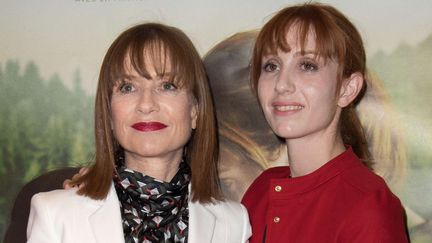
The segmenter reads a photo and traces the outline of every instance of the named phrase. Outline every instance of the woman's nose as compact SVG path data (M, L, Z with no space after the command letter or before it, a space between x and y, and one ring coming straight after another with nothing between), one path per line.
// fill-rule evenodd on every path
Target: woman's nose
M140 95L137 106L137 111L142 113L146 114L150 113L159 109L159 105L158 104L156 95L154 91L150 89L146 89L140 93Z
M276 78L277 78L275 87L275 91L280 94L288 93L292 93L295 92L296 88L293 75L291 75L290 71L285 69L286 70L281 70L279 74Z

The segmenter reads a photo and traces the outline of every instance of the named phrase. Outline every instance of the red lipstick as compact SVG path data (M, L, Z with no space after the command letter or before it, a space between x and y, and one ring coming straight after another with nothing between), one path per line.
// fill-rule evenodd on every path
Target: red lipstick
M132 127L133 128L139 131L146 132L155 131L163 129L167 127L168 126L164 124L159 122L140 122L133 124Z

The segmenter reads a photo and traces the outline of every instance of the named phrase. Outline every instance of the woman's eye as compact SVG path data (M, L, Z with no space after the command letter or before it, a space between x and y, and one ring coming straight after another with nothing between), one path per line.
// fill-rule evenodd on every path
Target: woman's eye
M263 67L264 71L269 72L273 72L279 70L279 66L276 64L272 62L269 62L265 63Z
M134 86L130 83L125 83L121 85L119 89L121 93L129 93L135 91L135 90Z
M162 88L163 90L172 91L177 90L177 86L174 84L170 82L165 82L163 83L162 84Z
M316 71L318 70L318 66L315 64L311 62L301 62L300 66L301 70L306 71Z

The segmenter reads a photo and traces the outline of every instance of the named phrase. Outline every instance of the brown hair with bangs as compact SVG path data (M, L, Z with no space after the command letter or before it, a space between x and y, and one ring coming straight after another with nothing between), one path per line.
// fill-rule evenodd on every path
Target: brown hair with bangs
M359 72L366 78L366 56L361 36L355 26L339 11L333 7L328 5L317 3L306 3L285 8L280 11L264 25L257 38L253 51L251 73L251 85L256 95L257 93L257 86L262 68L262 60L263 56L274 53L279 49L286 52L290 51L289 45L287 44L286 35L291 28L297 28L298 43L300 44L301 51L304 52L304 48L307 41L308 34L312 31L315 35L317 55L326 61L330 59L336 61L339 65L337 77L338 77L337 91L339 90L343 79L350 77L352 73ZM366 166L371 167L372 156L368 149L367 141L355 108L363 96L366 91L366 82L363 82L362 88L359 94L353 102L348 106L342 109L339 125L343 141L346 145L351 145L355 153L363 162Z
M102 199L106 197L110 188L118 159L124 152L115 138L111 128L111 118L110 103L114 85L126 73L125 60L130 61L132 67L143 77L149 77L147 69L150 64L145 63L145 57L150 57L158 75L164 76L169 71L169 77L181 88L188 90L194 98L198 106L198 114L197 125L185 148L185 154L192 171L191 179L192 201L210 202L214 199L222 199L217 171L218 149L216 122L213 103L207 78L203 64L199 55L189 38L180 29L156 23L147 23L135 26L125 31L113 42L105 56L101 67L96 95L95 110L95 136L96 152L95 161L86 174L74 180L71 184L83 184L78 193L97 199ZM166 70L167 62L171 65L170 70Z

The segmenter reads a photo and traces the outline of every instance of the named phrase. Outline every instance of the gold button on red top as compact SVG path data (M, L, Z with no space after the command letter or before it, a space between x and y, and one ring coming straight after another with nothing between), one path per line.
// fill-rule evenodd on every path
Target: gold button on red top
M276 217L273 218L274 223L279 223L280 222L280 218L276 216Z
M276 192L280 192L282 189L282 187L278 185L277 186L276 185L274 189Z

